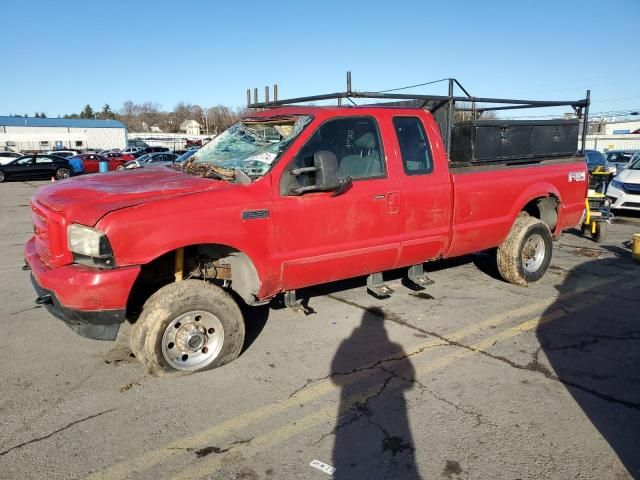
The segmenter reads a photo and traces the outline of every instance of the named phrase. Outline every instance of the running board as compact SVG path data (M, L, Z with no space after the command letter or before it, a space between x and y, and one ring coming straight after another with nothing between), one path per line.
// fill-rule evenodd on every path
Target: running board
M367 291L377 298L387 298L395 291L385 284L384 285L383 277L381 271L376 273L370 274L367 278Z
M424 288L435 283L433 280L432 280L425 274L423 264L418 264L410 267L408 271L408 279L413 283L419 287Z
M305 315L309 315L313 311L303 305L302 301L296 298L296 291L294 290L284 291L284 302L287 307L293 311L297 313L301 313Z

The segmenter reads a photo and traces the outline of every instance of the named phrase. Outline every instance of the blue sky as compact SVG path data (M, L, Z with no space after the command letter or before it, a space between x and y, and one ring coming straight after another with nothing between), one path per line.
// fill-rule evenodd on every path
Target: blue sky
M0 77L0 114L46 112L49 117L78 111L87 103L98 108L107 103L117 110L125 100L156 102L168 110L181 100L206 106L221 104L243 106L246 88L257 86L262 97L265 85L279 83L280 97L316 94L344 89L345 71L352 70L354 88L362 90L386 89L454 76L474 95L550 99L578 99L591 87L594 112L640 108L639 0L595 1L426 1L384 2L348 0L254 2L172 1L47 1L3 0L2 73ZM425 93L441 93L443 87L418 90Z

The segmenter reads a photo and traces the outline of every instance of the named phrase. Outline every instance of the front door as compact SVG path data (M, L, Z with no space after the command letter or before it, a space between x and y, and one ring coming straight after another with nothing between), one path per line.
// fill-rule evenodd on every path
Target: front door
M281 276L283 288L289 290L390 269L396 265L401 231L399 182L396 170L387 164L379 126L374 118L362 116L333 118L320 125L282 172L274 204L279 256L282 263ZM313 185L315 181L314 173L305 173L293 176L290 170L313 165L314 154L320 151L330 152L336 156L340 178L350 176L353 180L352 186L340 195L332 196L331 192L311 192L300 195L291 194L292 187Z

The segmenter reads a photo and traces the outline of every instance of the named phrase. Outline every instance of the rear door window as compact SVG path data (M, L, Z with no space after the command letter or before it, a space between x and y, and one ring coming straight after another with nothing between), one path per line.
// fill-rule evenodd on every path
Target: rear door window
M393 122L401 152L404 171L406 175L413 175L428 174L433 171L433 164L430 146L424 127L420 118L416 117L394 117Z

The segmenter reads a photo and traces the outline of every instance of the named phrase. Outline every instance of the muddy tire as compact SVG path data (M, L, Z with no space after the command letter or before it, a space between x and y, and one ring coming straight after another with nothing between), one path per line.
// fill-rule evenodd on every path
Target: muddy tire
M540 280L548 268L552 255L553 242L551 233L547 225L541 220L522 214L515 221L509 234L497 251L497 260L498 270L503 279L510 283L523 286Z
M599 222L601 221L595 223L595 232L591 231L591 239L597 243L602 243L606 239L608 230L606 222Z
M130 345L133 353L146 367L149 372L155 375L184 372L191 373L216 368L228 363L238 357L243 346L245 333L245 325L241 310L231 296L219 287L200 280L186 280L167 285L159 290L147 300L140 316L132 328L130 334Z

